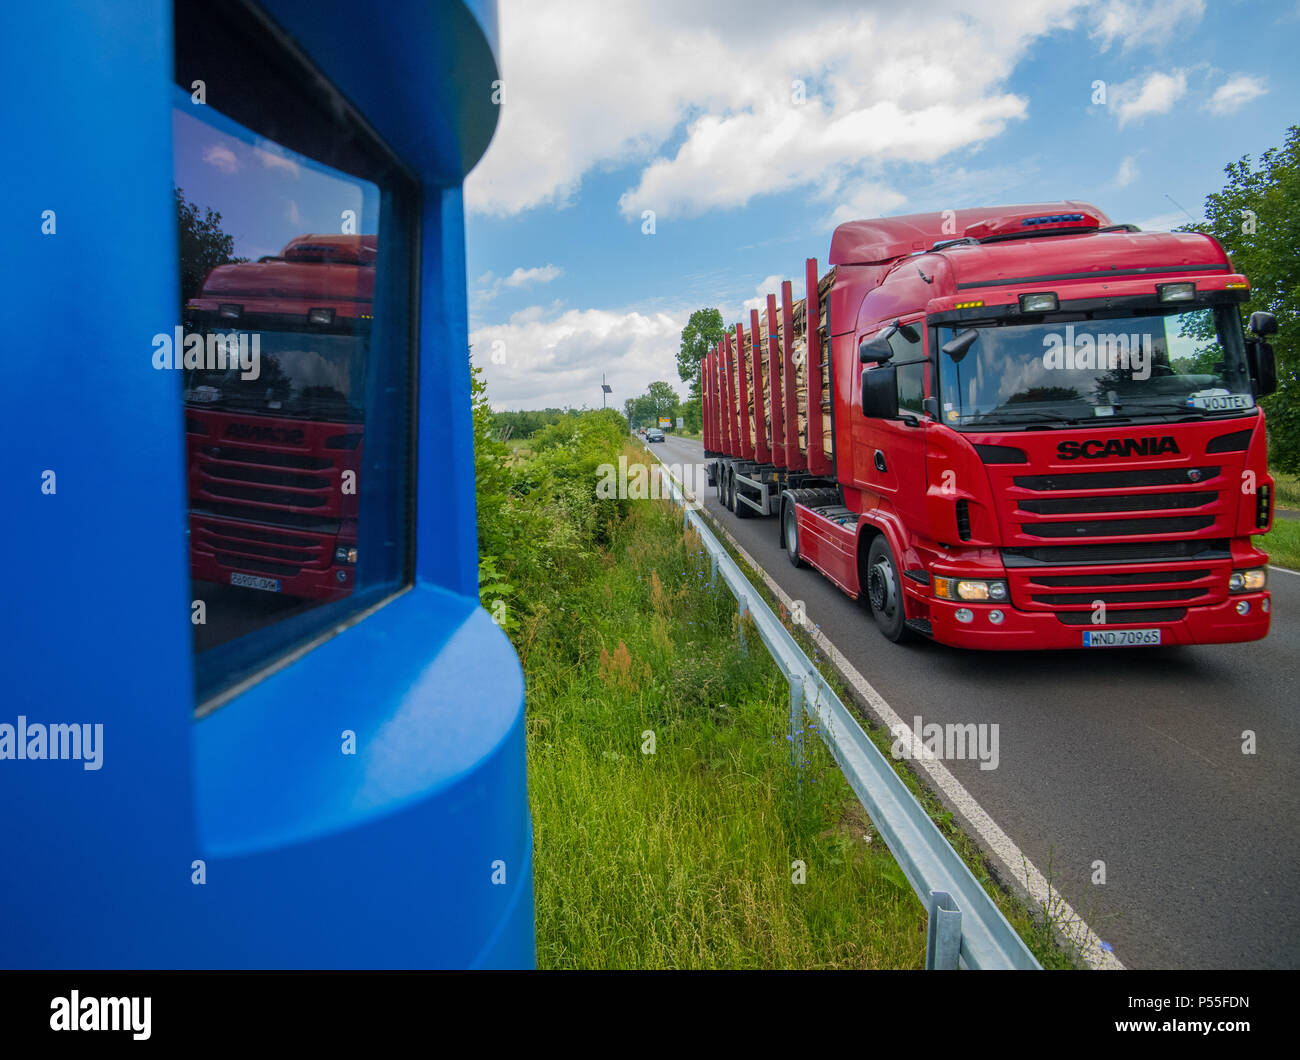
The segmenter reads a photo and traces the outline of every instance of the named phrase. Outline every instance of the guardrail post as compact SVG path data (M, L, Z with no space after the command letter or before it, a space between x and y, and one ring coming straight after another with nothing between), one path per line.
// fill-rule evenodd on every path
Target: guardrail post
M789 679L790 702L789 713L789 735L791 747L791 765L797 768L803 756L804 744L801 724L804 704L804 684L802 676L791 675Z
M742 652L747 652L747 647L744 632L744 619L749 614L748 597L744 595L737 596L738 612L738 621L737 625L739 640L739 645Z
M718 574L718 558L716 553L711 551L710 554L710 587L716 587Z
M951 895L945 891L930 891L926 965L927 970L955 970L959 968L959 954L961 942L961 913Z

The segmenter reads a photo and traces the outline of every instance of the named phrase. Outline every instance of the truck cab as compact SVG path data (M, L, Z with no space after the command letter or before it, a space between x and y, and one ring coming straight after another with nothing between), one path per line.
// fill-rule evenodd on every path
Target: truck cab
M838 477L846 506L858 515L860 573L878 623L893 640L917 631L954 645L1035 648L1255 640L1268 632L1267 558L1250 540L1270 527L1272 480L1267 473L1263 417L1255 401L1275 386L1271 358L1260 336L1248 341L1238 308L1249 289L1214 239L1200 234L1141 233L1129 225L1114 225L1088 204L1061 204L1046 212L981 212L958 239L938 239L889 263L838 264L842 331L834 336ZM880 255L868 222L835 238L859 257Z

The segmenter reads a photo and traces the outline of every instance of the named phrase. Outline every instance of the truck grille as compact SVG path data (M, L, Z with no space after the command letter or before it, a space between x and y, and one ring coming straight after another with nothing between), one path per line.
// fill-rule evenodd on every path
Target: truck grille
M221 565L235 569L287 577L297 576L305 567L320 570L327 569L332 563L332 537L313 537L261 527L255 527L195 517L192 534L196 547L212 553Z
M1075 514L1092 514L1120 512L1174 510L1200 507L1213 502L1219 495L1215 492L1199 492L1135 495L1046 498L1023 498L1017 503L1021 511L1042 515Z
M1093 607L1099 600L1107 606L1107 626L1142 621L1141 615L1186 610L1173 605L1202 606L1224 601L1231 558L1226 539L1201 541L1148 542L1114 545L1085 545L1003 550L1012 599L1022 610L1054 610L1061 621L1073 624L1089 624ZM1155 569L1088 572L1085 568L1099 564L1141 565ZM1152 617L1150 621L1169 621L1174 619Z
M1108 621L1105 625L1131 625L1137 623L1156 623L1178 621L1185 618L1187 608L1175 607L1173 608L1157 608L1118 610L1108 613ZM1092 624L1090 611L1078 612L1059 612L1055 617L1063 624L1074 626L1083 626Z
M235 446L205 447L195 446L192 459L196 472L191 478L191 505L197 509L211 504L236 502L247 512L242 517L273 523L284 521L283 515L320 509L337 509L339 470L331 460L321 457L274 450L262 450Z
M1225 560L1230 558L1228 539L1204 540L1144 542L1131 543L1004 548L1002 552L1004 564L1009 568L1049 565L1064 565L1073 566L1093 564L1148 563L1188 560Z
M1222 468L1216 466L1195 468L1169 467L1119 471L1075 472L1013 477L1014 484L1024 489L1041 492L1047 491L1151 487L1169 485L1185 485L1191 482L1202 483L1218 476Z
M1213 527L1221 514L1220 490L1204 488L1219 481L1221 467L1208 466L1194 468L1172 467L1094 472L1076 472L1014 477L1010 493L1017 506L1008 518L1019 525L1019 537L1077 540L1092 537L1151 536L1165 534L1193 534ZM1122 516L1117 518L1077 519L1072 516L1109 516Z
M1198 516L1077 521L1041 523L1022 523L1022 532L1029 536L1049 538L1076 538L1090 536L1120 536L1174 533L1189 533L1212 526L1215 520L1213 515Z

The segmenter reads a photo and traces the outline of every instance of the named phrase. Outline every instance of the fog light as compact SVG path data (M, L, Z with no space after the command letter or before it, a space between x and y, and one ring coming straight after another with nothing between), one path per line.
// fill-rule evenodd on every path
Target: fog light
M1020 310L1025 313L1041 313L1057 311L1058 306L1058 298L1056 294L1051 292L1023 294L1019 296Z
M973 613L971 609L965 608L960 608L955 611L954 616L960 623L970 623L973 619Z
M340 569L336 571L336 580L341 583L347 581L347 571L344 569Z
M990 622L996 625L1001 624L1005 618L1004 614L1001 610L995 609L989 612L988 617Z
M1250 601L1242 600L1237 602L1236 607L1236 611L1238 614L1243 616L1248 614L1251 608Z

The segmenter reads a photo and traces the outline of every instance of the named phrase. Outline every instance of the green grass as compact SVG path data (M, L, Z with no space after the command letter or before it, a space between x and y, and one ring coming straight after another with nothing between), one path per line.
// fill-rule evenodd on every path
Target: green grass
M1061 917L1061 897L1055 889L1051 865L1043 870L1049 886L1049 898L1044 908L1032 905L998 880L977 842L963 831L953 814L923 782L906 761L892 758L893 735L858 705L849 688L830 662L823 657L805 628L793 624L783 605L774 597L760 575L734 549L724 538L719 539L771 608L781 616L787 627L842 701L850 707L868 736L890 763L954 849L1045 969L1074 969L1086 966L1076 947L1062 941L1051 924ZM1090 910L1076 909L1078 913L1104 938L1104 922Z
M1276 486L1275 504L1279 507L1300 510L1300 477L1295 475L1273 469L1269 471L1275 480Z
M790 764L787 686L751 627L747 654L738 651L734 601L725 588L706 585L708 568L695 535L683 535L679 513L658 502L636 503L587 582L555 613L539 613L516 636L527 672L529 785L534 819L538 965L545 968L916 968L924 965L925 912L815 733L809 731L799 765ZM806 883L792 883L794 861L803 861ZM654 754L643 753L649 731L654 733Z
M1270 563L1300 571L1300 521L1280 519L1275 516L1273 528L1269 533L1253 539L1269 554Z

